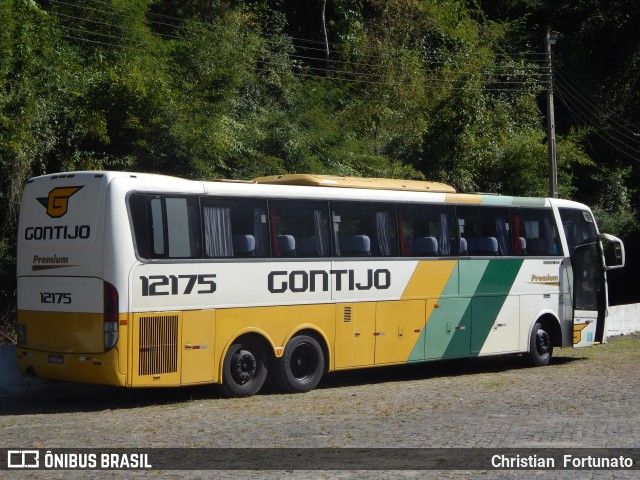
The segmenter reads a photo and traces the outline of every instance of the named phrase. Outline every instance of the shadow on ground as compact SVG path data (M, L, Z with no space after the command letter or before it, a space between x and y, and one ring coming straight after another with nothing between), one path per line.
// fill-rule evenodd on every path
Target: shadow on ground
M22 415L67 413L139 408L149 406L186 402L205 399L224 399L219 391L212 385L196 386L176 388L138 388L132 389L104 386L62 383L51 383L40 391L18 397L10 397L0 398L0 415ZM375 368L369 368L330 373L325 376L318 387L320 389L343 388L354 386L420 380L449 376L472 375L510 371L528 368L519 356L460 359ZM554 357L550 366L558 366L584 360L584 358L568 357ZM259 395L271 395L280 393L267 387Z

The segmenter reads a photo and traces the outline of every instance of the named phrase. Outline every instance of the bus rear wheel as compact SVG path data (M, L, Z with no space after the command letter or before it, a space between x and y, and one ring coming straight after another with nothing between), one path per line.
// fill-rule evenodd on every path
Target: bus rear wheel
M247 397L255 394L263 387L267 374L267 361L264 348L257 342L249 340L234 343L229 348L225 357L223 365L223 378L222 389L224 394L231 397Z
M292 393L298 393L307 392L315 388L318 384L324 372L324 354L322 348L316 339L310 336L304 335L299 335L291 339L285 347L284 354L281 358L276 360L275 367L273 372L277 386L283 390Z
M553 347L552 339L550 334L541 323L537 322L532 329L530 340L529 351L526 357L527 363L531 366L545 366L549 364L552 355Z

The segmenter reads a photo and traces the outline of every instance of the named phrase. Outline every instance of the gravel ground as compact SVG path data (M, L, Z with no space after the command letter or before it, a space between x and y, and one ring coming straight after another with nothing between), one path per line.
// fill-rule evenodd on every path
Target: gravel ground
M510 448L640 448L640 412L637 405L640 392L640 335L611 338L609 344L585 349L556 349L550 367L526 368L519 357L484 358L328 374L317 389L307 394L289 395L267 392L245 399L222 399L212 387L133 390L86 386L58 386L38 395L0 399L0 443L7 448L194 448L334 448L357 447L448 448L465 447ZM100 471L90 475L111 478L151 477L164 478L483 478L638 478L640 471L593 472L589 471L536 472L492 471L300 471L153 471ZM0 471L0 478L87 478L87 472L71 471L28 472Z

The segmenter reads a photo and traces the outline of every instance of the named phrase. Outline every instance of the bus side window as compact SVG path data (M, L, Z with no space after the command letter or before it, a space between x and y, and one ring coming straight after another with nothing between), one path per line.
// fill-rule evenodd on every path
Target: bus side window
M394 205L376 203L340 202L333 202L331 206L332 210L334 230L334 247L336 256L371 256L384 257L397 255L396 224Z
M201 200L204 246L204 253L207 258L222 258L233 257L237 258L250 257L267 257L269 252L266 200L258 199L230 198L224 197L212 198L208 197Z
M201 256L200 247L200 225L198 213L198 202L197 198L188 198L182 197L178 198L166 197L165 201L167 229L168 258L197 258Z
M397 208L398 214L398 225L401 256L411 256L424 257L457 255L458 247L454 207L441 205L399 204Z
M475 206L459 206L457 209L457 214L460 239L460 255L475 255L477 254L475 241L482 236L482 229L480 217L479 207Z
M326 202L300 200L271 200L269 204L270 233L273 257L325 257L330 255L330 247L328 207Z
M152 219L149 196L142 194L133 194L129 200L129 207L135 247L138 255L142 258L151 258L155 256L152 252L155 248L151 249L154 243Z
M500 207L472 207L460 206L458 210L461 240L465 239L469 255L482 256L512 256L511 224L508 210Z
M164 224L162 210L162 201L161 196L157 198L151 198L149 203L151 223L150 224L151 228L152 250L154 257L163 256L165 252Z
M513 255L512 231L509 212L508 209L496 207L481 208L482 225L483 224L484 245L488 247L487 251L492 255L509 256Z
M134 243L138 256L144 259L164 258L166 252L165 248L166 244L162 196L157 195L141 194L133 194L129 200L129 207L134 239Z
M561 251L557 228L554 219L552 211L549 209L521 208L519 209L512 209L512 222L514 226L514 238L517 238L520 244L519 253L517 245L513 248L516 250L516 255L529 256L554 256L561 255Z
M198 208L198 199L194 197L165 197L160 195L140 194L133 194L129 202L136 249L139 256L146 259L173 258L197 258L201 257L200 228L200 222Z

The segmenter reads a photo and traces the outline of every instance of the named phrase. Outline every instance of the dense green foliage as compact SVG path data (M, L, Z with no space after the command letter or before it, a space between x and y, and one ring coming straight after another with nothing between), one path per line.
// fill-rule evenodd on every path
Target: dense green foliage
M633 137L614 146L598 128L610 129L614 122L640 122L639 12L627 2L568 1L557 7L553 1L512 0L495 7L495 2L396 0L295 1L291 0L77 0L0 0L0 168L1 234L0 241L0 311L6 317L14 300L15 233L21 188L30 176L66 170L109 169L168 173L193 178L242 178L288 172L305 172L432 179L447 182L462 191L490 191L511 195L547 195L548 175L544 98L548 78L541 39L547 24L567 33L555 48L558 74L583 79L598 87L594 111L606 113L594 123L558 101L558 152L560 195L594 204L602 223L619 235L635 229L638 144ZM571 105L570 82L563 80L558 90Z

